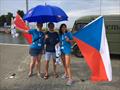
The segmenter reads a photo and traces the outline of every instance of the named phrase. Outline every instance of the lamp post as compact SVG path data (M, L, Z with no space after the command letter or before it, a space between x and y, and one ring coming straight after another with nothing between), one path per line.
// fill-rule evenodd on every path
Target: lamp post
M26 14L28 11L28 0L26 0ZM29 25L29 23L27 22L28 27Z
M102 6L101 8L102 4L102 0L100 0L100 15L102 15L102 12L101 10Z
M26 13L28 10L28 0L26 0Z

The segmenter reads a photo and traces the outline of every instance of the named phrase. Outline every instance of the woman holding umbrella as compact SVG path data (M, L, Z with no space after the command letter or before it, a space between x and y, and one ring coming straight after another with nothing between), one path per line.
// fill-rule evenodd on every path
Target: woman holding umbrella
M32 35L32 44L30 45L29 54L31 55L32 59L30 65L28 77L29 75L29 77L32 76L33 70L33 69L36 65L37 73L37 74L40 78L40 64L41 60L40 62L41 59L44 46L44 41L45 35L42 31L43 24L41 23L37 23L37 27L38 29L23 30L19 30L25 33L28 33Z
M49 22L58 22L68 20L68 17L64 11L60 8L56 6L48 5L37 5L37 6L32 8L25 14L24 19L25 20L29 22L40 22L44 23ZM48 73L46 73L45 77L46 75L47 77L45 78L48 78ZM55 76L57 77L57 73ZM46 71L47 72L47 68ZM54 71L56 71L55 69Z

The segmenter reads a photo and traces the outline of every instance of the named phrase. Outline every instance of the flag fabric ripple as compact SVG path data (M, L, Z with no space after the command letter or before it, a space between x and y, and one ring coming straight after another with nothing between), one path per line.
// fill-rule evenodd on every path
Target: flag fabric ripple
M89 78L93 81L111 81L112 79L112 74L111 63L109 53L108 45L106 37L105 27L104 22L104 18L101 16L99 17L88 24L83 28L77 32L72 36L74 36L74 40L75 40L77 44L89 67L91 72L91 77Z
M17 14L14 20L15 27L18 29L25 30L29 30L30 29L23 20L20 16L20 15ZM29 44L33 43L32 42L32 36L31 35L27 33L23 33L24 38L26 39Z

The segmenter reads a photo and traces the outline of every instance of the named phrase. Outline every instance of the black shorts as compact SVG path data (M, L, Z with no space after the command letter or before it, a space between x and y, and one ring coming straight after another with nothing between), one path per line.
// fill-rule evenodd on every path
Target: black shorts
M29 54L32 56L38 56L40 53L41 55L43 50L41 49L36 49L30 48L29 50Z

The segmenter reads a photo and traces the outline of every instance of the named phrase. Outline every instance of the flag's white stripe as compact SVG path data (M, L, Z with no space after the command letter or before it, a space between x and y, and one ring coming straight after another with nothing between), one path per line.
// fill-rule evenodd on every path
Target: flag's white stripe
M110 56L109 52L108 45L106 37L105 28L104 21L103 19L102 30L101 42L100 53L103 61L104 67L105 65L105 70L109 81L113 80L112 79L112 70L111 65Z

